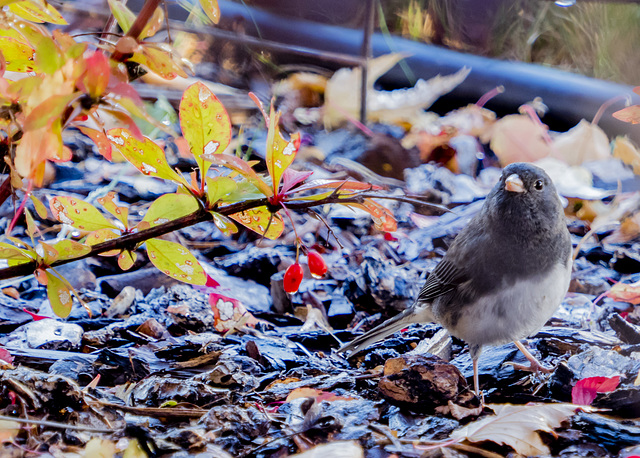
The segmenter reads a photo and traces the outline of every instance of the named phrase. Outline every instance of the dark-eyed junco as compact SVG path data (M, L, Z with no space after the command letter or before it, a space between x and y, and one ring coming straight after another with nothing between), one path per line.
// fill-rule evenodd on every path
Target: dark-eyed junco
M467 342L473 362L475 391L479 393L477 362L483 345L500 345L513 341L531 363L531 370L545 370L519 341L538 331L552 315L564 297L570 281L572 263L571 256L572 247L561 203L551 179L541 168L527 163L514 163L505 168L499 181L488 195L482 209L457 236L441 261L429 275L414 305L341 348L341 352L349 350L356 352L412 323L439 322L453 335Z

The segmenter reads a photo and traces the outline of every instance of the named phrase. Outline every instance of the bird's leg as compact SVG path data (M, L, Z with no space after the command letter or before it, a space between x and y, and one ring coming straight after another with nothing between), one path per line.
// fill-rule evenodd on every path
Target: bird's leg
M519 370L531 372L536 372L549 373L553 372L553 368L548 368L542 365L529 351L520 341L513 341L516 346L523 354L530 363L530 366L526 366L510 362L504 364L511 365L515 370Z
M476 357L477 358L473 358L473 377L474 389L476 396L480 396L479 382L478 367L478 358Z

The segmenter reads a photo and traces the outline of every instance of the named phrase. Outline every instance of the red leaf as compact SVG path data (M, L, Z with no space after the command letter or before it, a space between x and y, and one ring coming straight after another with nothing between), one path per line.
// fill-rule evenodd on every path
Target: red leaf
M9 364L13 364L14 359L12 355L9 352L9 351L4 348L0 348L0 361L4 361L4 362Z
M44 316L42 316L29 311L25 308L23 308L23 311L31 316L34 321L38 321L40 320L49 318L50 317Z
M605 377L591 377L579 380L573 388L572 391L572 403L579 405L591 405L598 392L609 392L615 390L619 383L620 379L619 375L611 378Z
M205 286L208 287L215 288L217 287L221 285L214 279L211 276L207 275L207 280Z
M110 70L109 59L100 51L95 51L92 55L85 59L86 65L86 69L84 73L77 83L83 92L89 94L92 98L96 98L100 96L105 92L109 82Z

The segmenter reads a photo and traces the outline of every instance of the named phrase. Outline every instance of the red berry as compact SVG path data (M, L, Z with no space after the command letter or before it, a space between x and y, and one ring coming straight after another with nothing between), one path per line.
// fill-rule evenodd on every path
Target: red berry
M383 238L387 241L391 241L395 242L399 240L389 232L385 232Z
M317 252L312 250L308 252L307 256L308 260L308 265L311 275L315 278L319 278L323 277L326 273L328 269L327 265L322 256Z
M296 262L288 267L286 271L285 271L283 284L284 290L288 293L293 293L297 292L301 283L303 276L303 269L301 265Z

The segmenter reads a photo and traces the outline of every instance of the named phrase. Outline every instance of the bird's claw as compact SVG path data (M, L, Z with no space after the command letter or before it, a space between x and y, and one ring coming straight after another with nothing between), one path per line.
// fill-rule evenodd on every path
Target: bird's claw
M549 368L537 362L530 362L530 365L519 364L512 362L504 362L503 366L507 365L512 366L514 370L516 370L537 373L550 373L554 372L555 368Z

